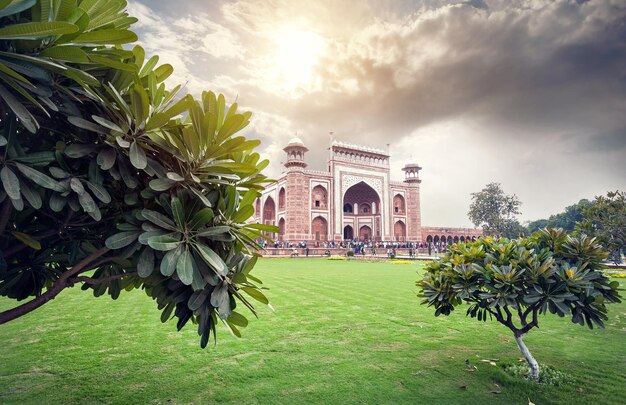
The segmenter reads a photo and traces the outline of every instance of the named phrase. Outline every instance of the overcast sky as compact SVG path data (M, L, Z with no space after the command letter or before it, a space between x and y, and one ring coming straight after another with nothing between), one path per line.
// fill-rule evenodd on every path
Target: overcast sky
M488 182L500 182L507 193L516 193L522 202L522 221L544 218L583 198L592 198L609 190L626 189L626 1L535 1L479 0L468 1L262 0L212 1L129 0L129 11L140 20L134 27L147 51L176 68L170 84L186 83L186 90L196 95L207 89L219 92L253 113L252 123L243 134L262 140L261 151L272 162L271 176L281 172L282 148L296 133L309 148L309 168L324 169L330 130L338 140L385 148L390 143L392 176L401 181L401 168L409 159L421 164L422 223L433 226L472 226L467 216L471 193L482 189Z

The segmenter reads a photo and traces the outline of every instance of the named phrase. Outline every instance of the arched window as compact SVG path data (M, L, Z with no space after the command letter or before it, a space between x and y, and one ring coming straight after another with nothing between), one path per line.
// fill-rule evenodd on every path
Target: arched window
M353 213L353 208L351 204L347 203L343 205L343 212L346 213Z
M263 223L266 224L274 225L275 221L276 213L276 208L274 200L270 197L269 196L265 202L263 209Z
M279 202L278 201L279 210L284 210L285 208L286 200L285 202L286 198L285 193L286 195L285 188L283 187L281 187L278 198Z
M398 194L394 196L393 201L394 213L399 214L405 214L405 201L404 197L400 194Z
M394 225L394 232L396 240L397 241L404 241L406 238L406 227L403 221L397 221Z
M362 226L359 230L359 239L363 241L367 241L371 240L372 236L372 231L371 227L367 226Z
M344 240L352 240L354 237L353 228L349 225L348 225L344 227L343 236L344 236Z
M312 201L312 207L315 208L326 209L328 206L328 194L326 188L320 185L318 185L313 188L311 195Z
M285 233L285 219L283 218L282 217L279 221L278 225L279 227L279 239L281 240Z
M359 213L362 214L369 214L372 212L371 205L367 203L363 203L359 205Z
M320 216L314 218L311 225L312 234L315 240L327 240L328 227L326 219Z

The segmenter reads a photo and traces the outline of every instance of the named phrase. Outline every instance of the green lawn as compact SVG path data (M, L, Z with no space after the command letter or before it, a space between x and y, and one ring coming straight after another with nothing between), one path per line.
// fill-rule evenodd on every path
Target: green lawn
M536 385L506 375L501 365L515 363L520 355L510 332L497 323L481 323L465 317L465 310L458 310L449 317L434 318L432 309L420 305L415 295L418 264L403 264L332 261L321 259L268 259L260 261L254 273L271 288L267 294L276 310L261 309L261 319L251 321L242 339L233 338L220 327L217 344L202 351L193 326L177 333L174 321L161 325L155 303L139 291L123 294L117 301L93 296L76 288L63 292L57 299L23 318L0 327L0 404L51 403L199 403L317 403L332 404L365 403L472 404L495 403L510 404L583 403L604 404L626 402L626 304L611 305L607 329L591 331L551 315L540 320L541 329L532 331L525 341L541 364L548 364L570 375L575 383L558 387ZM466 358L479 368L474 372L465 371ZM497 367L484 363L480 359L498 359ZM6 309L15 303L2 299L0 309Z

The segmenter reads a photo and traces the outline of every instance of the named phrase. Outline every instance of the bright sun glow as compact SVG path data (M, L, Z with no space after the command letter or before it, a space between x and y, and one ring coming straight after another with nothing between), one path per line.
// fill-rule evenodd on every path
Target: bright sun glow
M283 27L276 31L275 38L276 48L272 63L272 69L280 87L285 90L292 91L298 88L303 88L310 87L313 83L313 70L319 61L320 56L326 45L323 38L314 32L302 30L295 27L287 26L289 27Z

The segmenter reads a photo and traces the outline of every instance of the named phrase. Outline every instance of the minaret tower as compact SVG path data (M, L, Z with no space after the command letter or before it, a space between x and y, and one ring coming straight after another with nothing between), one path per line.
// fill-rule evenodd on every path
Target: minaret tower
M422 241L421 232L421 218L420 195L419 185L421 181L419 178L419 172L422 168L416 163L407 163L402 169L405 173L405 178L404 182L407 183L409 187L406 200L407 216L407 237L409 240Z
M304 160L304 155L309 150L305 146L301 139L295 137L290 140L287 146L283 149L287 154L287 160L283 165L290 171L301 171L308 166Z
M309 184L304 172L307 164L304 160L304 155L308 150L300 138L295 137L289 141L288 145L282 149L287 153L287 160L284 164L287 170L285 187L286 191L286 205L285 228L284 240L293 241L306 240L310 239L310 230L311 222L309 216L310 195Z
M402 169L405 173L405 178L404 182L409 184L416 183L418 184L422 182L419 178L419 172L422 168L416 163L407 163Z

